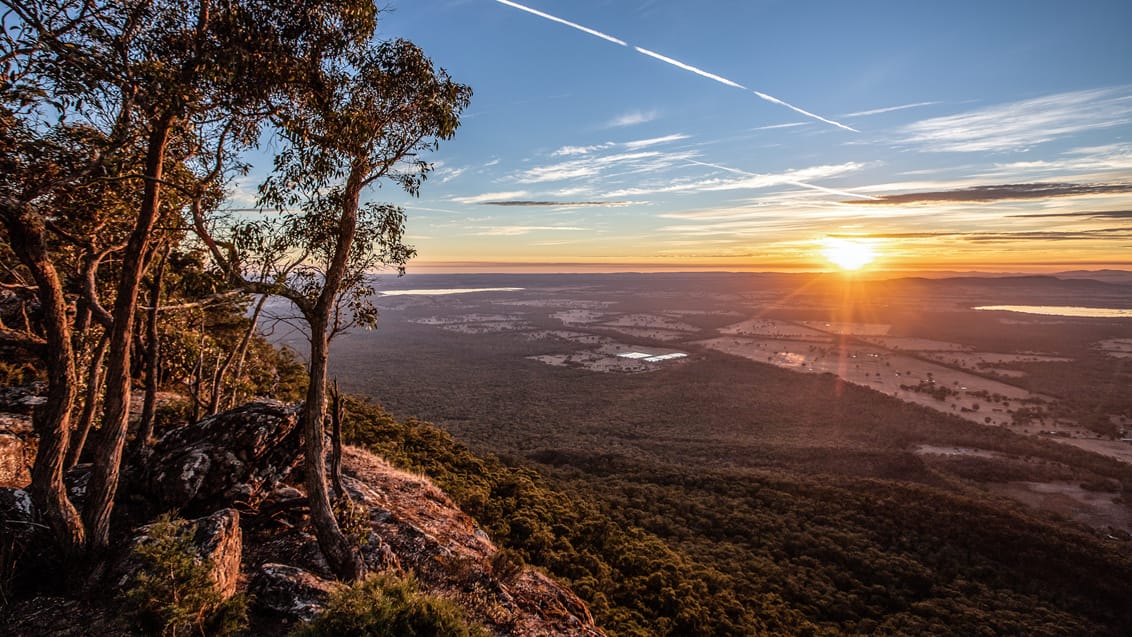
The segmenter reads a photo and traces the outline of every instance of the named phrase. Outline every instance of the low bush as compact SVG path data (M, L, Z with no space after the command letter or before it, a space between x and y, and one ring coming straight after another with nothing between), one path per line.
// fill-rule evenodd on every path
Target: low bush
M297 627L291 637L486 637L488 633L482 628L467 621L460 609L449 601L423 593L412 578L402 579L386 574L378 574L341 591L331 597L324 612L311 622Z

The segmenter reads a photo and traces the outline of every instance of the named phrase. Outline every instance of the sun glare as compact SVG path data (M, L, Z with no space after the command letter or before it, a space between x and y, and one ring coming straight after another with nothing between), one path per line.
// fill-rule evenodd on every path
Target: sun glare
M824 246L822 253L827 260L843 270L852 271L860 269L874 260L875 254L871 246L866 242L855 240L835 238L828 238L823 241Z

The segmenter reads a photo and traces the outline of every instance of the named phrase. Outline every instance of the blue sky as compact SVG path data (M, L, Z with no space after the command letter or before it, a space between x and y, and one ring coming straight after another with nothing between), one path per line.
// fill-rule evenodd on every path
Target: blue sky
M459 270L697 269L823 269L831 241L869 245L879 268L1039 270L1132 265L1132 3L1126 0L889 2L602 0L404 0L391 2L382 17L380 37L408 37L475 93L460 130L432 157L437 166L418 199L406 199L387 186L371 196L405 204L419 258L410 271Z

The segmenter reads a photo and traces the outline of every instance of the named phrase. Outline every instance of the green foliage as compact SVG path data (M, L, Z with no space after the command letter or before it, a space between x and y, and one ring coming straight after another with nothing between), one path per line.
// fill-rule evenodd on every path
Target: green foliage
M563 580L589 604L598 624L614 635L885 634L976 634L987 629L999 634L1126 634L1132 615L1124 601L1132 592L1132 560L1092 534L1034 519L1017 509L967 490L960 494L906 481L826 474L816 477L780 469L704 468L590 452L546 452L536 456L546 472L490 457L478 457L438 428L418 421L399 423L373 405L350 401L346 438L367 446L404 468L429 474L507 550ZM882 456L860 454L852 462L882 462ZM986 472L983 464L961 465L963 473ZM1032 471L1021 461L1001 471ZM934 476L918 464L909 475Z
M171 514L164 514L151 525L149 536L134 548L134 555L142 565L121 598L123 608L147 633L173 636L194 633L205 635L234 635L246 625L246 600L241 594L224 601L210 576L208 566L198 556L192 542L192 530Z
M292 637L484 637L489 634L480 627L468 622L459 608L446 600L422 593L413 578L401 579L388 574L376 574L332 596L325 609L314 621L300 626L292 633Z
M341 495L333 500L332 505L334 515L344 536L357 545L363 545L369 540L370 522L368 515L368 508L356 503L347 495Z

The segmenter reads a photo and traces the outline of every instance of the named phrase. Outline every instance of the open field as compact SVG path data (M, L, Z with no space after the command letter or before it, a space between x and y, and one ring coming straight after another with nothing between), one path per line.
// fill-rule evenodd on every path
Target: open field
M1129 373L1112 354L1132 342L1132 320L1029 316L969 309L977 305L1008 303L1132 306L1132 288L1041 279L856 282L839 278L780 275L622 275L478 276L429 276L383 281L379 288L511 288L464 294L378 297L382 318L377 333L352 333L335 340L333 362L345 389L374 397L396 414L433 420L476 448L524 456L578 449L710 467L780 467L797 471L899 478L936 483L931 472L957 470L947 456L923 453L924 446L971 448L994 457L965 459L1000 464L1036 454L1063 468L1059 477L1132 476L1132 443L1119 441L1119 429L1132 421ZM1100 510L1128 504L1093 500L1097 515L1078 519L1122 521L1126 519ZM1042 482L1031 464L1011 482ZM968 474L969 466L959 472L971 484L994 484ZM646 357L678 353L687 357L649 362ZM1019 490L1000 493L1031 506ZM299 335L279 335L280 340L301 344Z

